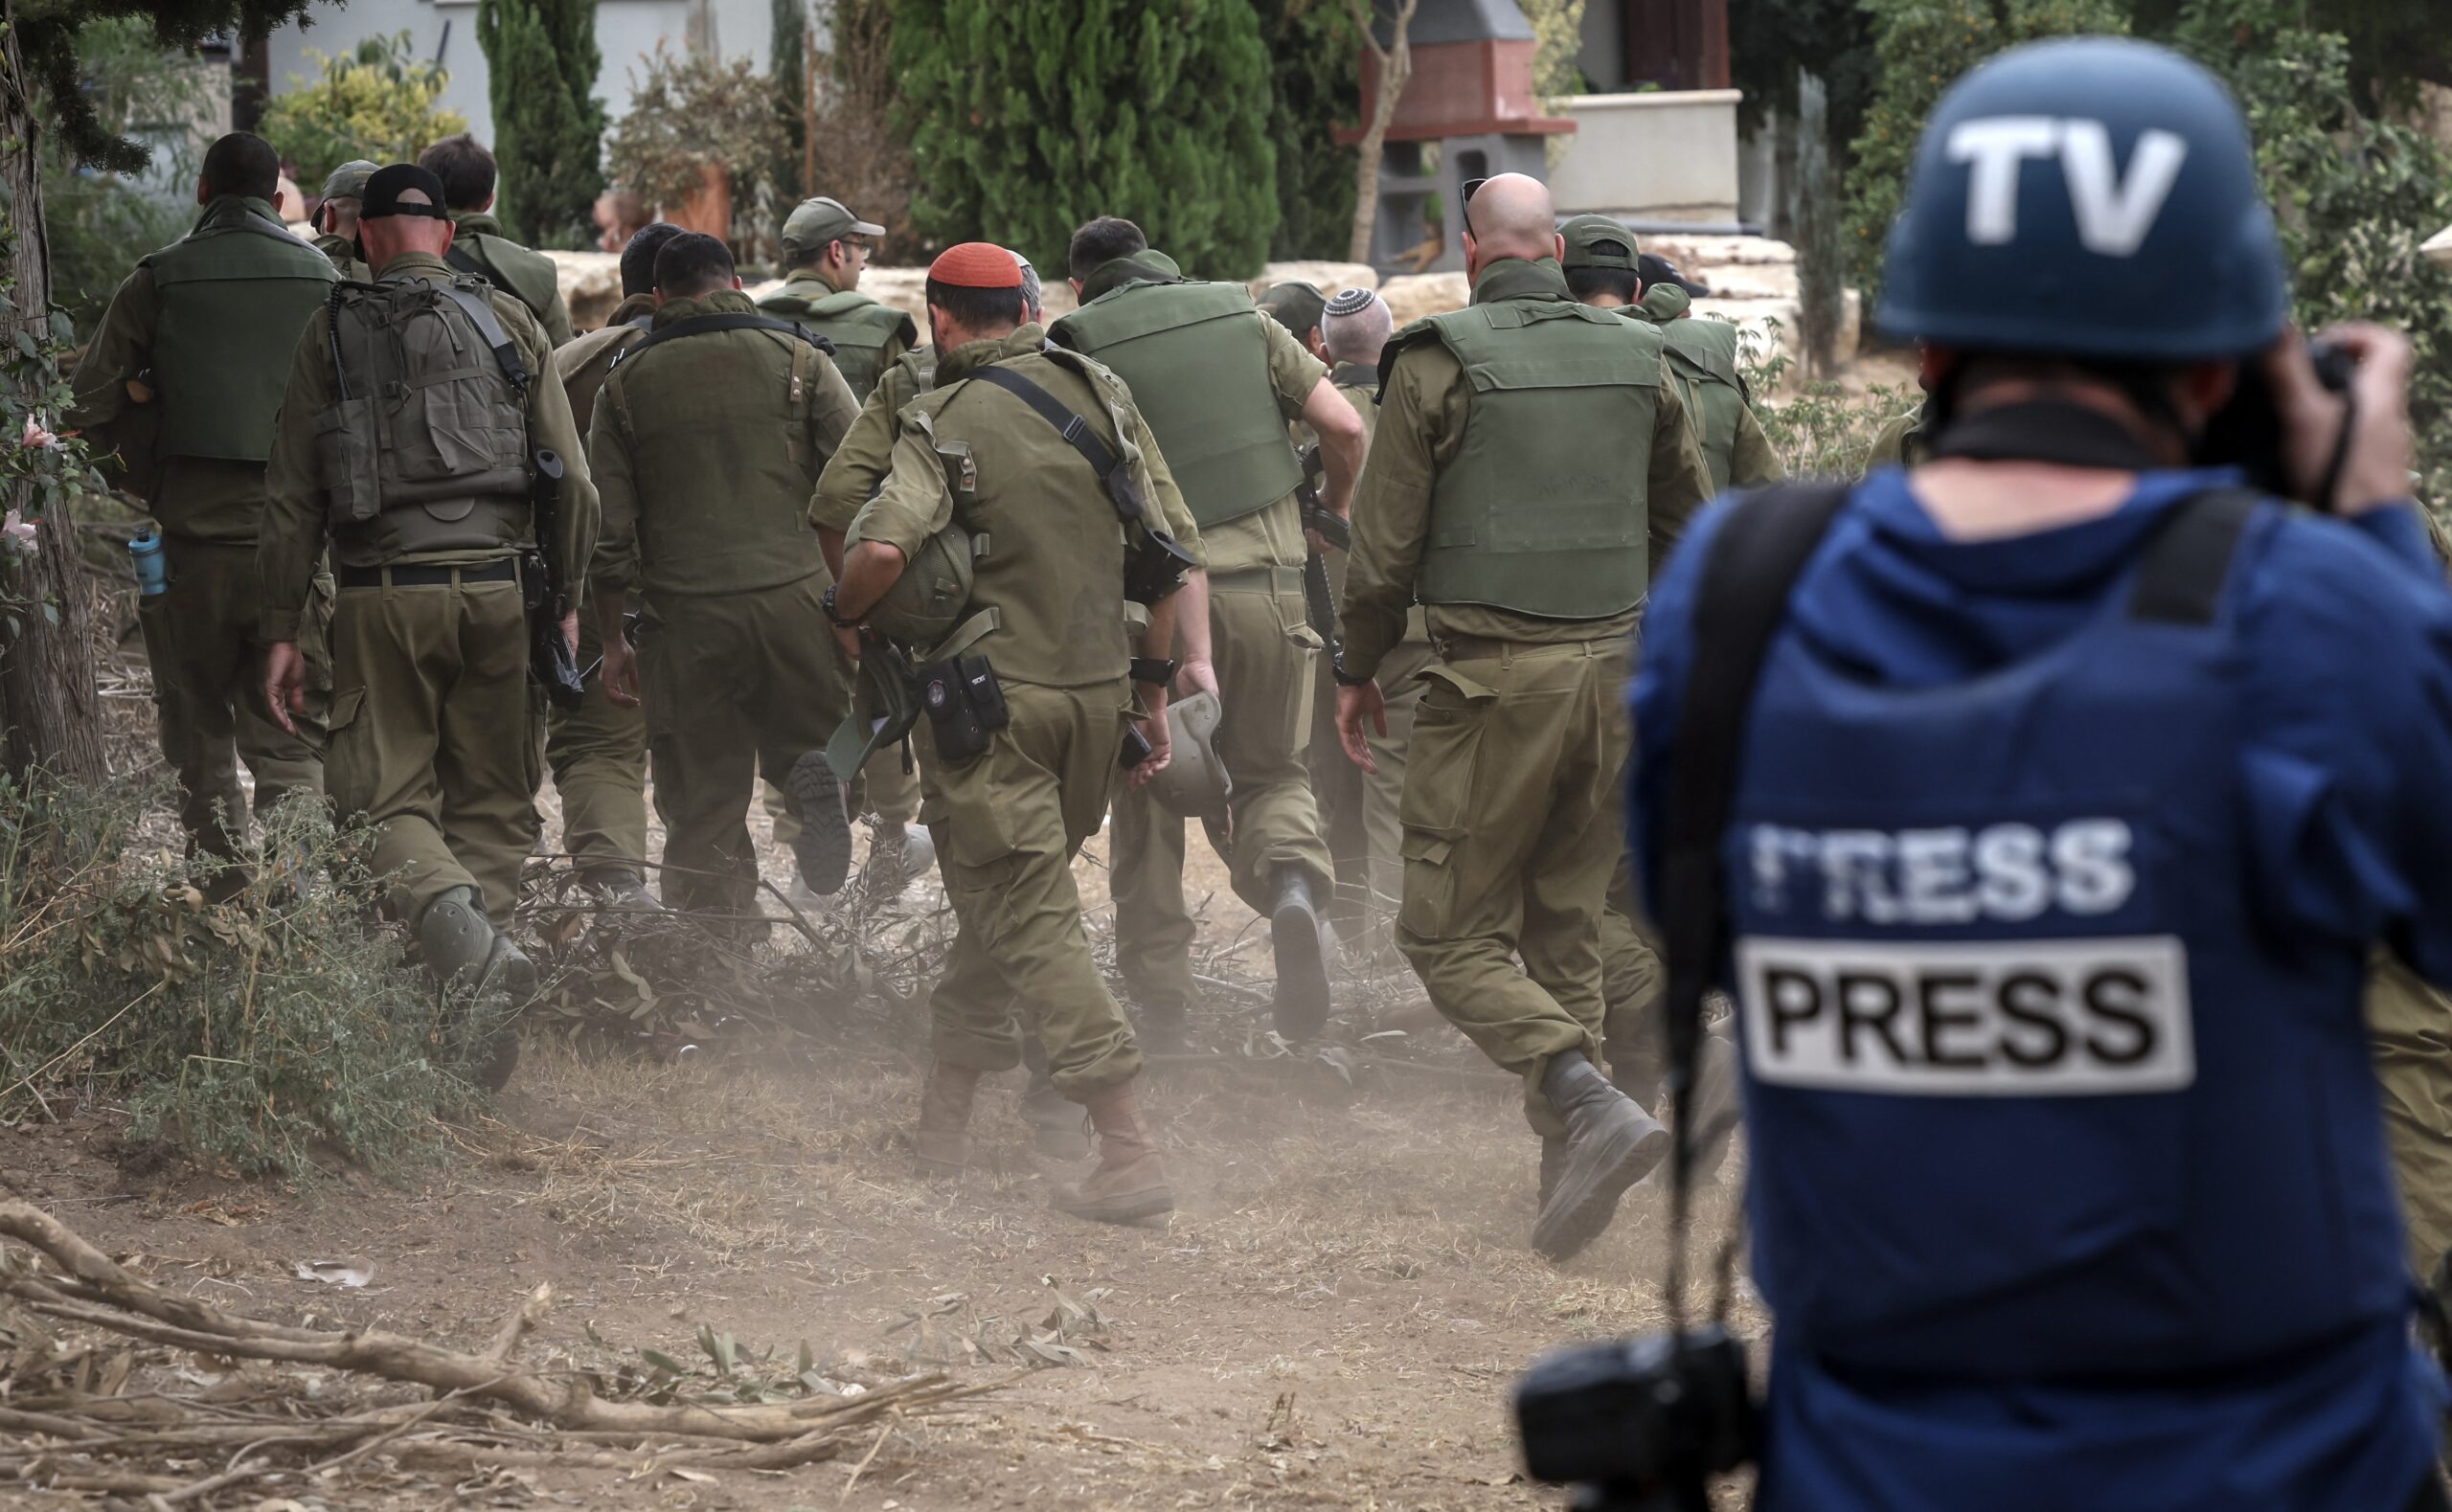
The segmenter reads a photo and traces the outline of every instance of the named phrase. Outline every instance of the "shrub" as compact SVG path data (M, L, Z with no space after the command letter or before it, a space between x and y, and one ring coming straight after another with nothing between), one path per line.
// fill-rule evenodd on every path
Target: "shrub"
M404 31L395 35L365 38L352 55L334 57L307 48L321 74L311 83L292 74L292 90L270 101L257 130L296 167L299 184L318 186L340 163L361 158L383 164L413 160L431 142L467 129L465 118L438 103L449 78L446 70L412 56L410 33Z
M607 165L615 180L638 193L650 206L672 212L700 192L708 168L728 170L737 202L748 199L765 181L782 155L783 134L776 112L774 80L758 73L745 57L727 61L709 54L675 56L659 43L653 54L644 56L630 110L616 125L607 147Z
M184 236L195 214L191 195L205 142L194 123L205 117L211 94L207 69L195 59L165 49L142 17L93 20L77 34L78 63L99 126L113 136L142 141L151 151L151 162L141 174L79 169L64 134L45 134L43 212L51 260L51 298L81 332L90 332L137 257Z
M590 213L604 185L600 160L606 107L591 95L602 57L595 37L597 0L482 0L475 26L488 64L495 154L500 173L498 212L510 236L539 246L585 247L594 243Z
M359 902L369 878L310 800L284 804L265 825L266 865L229 902L207 902L182 864L139 835L145 793L74 788L39 776L22 784L0 779L0 1053L9 1079L0 1106L12 1114L79 1092L118 1098L130 1110L134 1137L162 1140L246 1173L306 1173L318 1157L335 1156L382 1167L423 1150L437 1115L457 1109L474 1095L448 1068L431 988L403 960L398 934L371 926Z
M1277 149L1269 135L1269 65L1255 8L1246 0L901 0L895 12L894 56L917 174L911 215L922 235L956 239L974 236L1017 248L1056 278L1074 227L1100 214L1129 216L1194 276L1246 278L1263 263L1278 225Z
M1349 248L1356 182L1356 151L1334 141L1334 129L1354 124L1358 102L1360 43L1345 0L1260 0L1259 8L1271 71L1272 107L1268 121L1276 150L1276 183L1280 221L1270 252L1280 260L1343 260Z

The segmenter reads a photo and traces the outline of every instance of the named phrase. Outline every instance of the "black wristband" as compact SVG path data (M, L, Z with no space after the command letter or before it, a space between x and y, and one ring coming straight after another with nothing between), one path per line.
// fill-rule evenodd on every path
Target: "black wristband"
M1135 683L1151 686L1163 686L1172 681L1179 667L1177 659L1136 657L1131 659L1128 668L1130 680Z
M823 610L829 621L838 627L847 628L856 628L861 622L860 618L847 619L837 614L836 596L839 584L829 584L823 594L821 601Z
M1354 675L1348 672L1341 660L1331 661L1332 678L1338 687L1356 688L1367 686L1374 682L1374 678L1373 674Z

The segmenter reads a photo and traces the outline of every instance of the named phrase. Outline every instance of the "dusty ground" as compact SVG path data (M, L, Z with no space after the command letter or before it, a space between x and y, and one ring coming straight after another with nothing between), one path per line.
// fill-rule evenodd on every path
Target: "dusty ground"
M537 1043L491 1118L453 1132L447 1158L393 1185L345 1175L288 1191L153 1167L122 1145L107 1111L0 1134L0 1189L32 1199L166 1285L261 1316L372 1323L476 1348L521 1291L551 1280L561 1299L525 1356L611 1369L650 1348L696 1362L702 1323L789 1361L803 1343L829 1373L876 1382L926 1367L1005 1385L949 1421L891 1427L854 1481L851 1458L771 1477L731 1473L714 1481L560 1471L467 1482L399 1476L257 1491L322 1507L528 1504L951 1509L988 1506L1463 1508L1555 1504L1520 1479L1505 1400L1509 1380L1546 1344L1655 1324L1663 1218L1658 1198L1639 1190L1604 1241L1562 1270L1528 1252L1534 1151L1513 1092L1442 1025L1412 1021L1407 1068L1364 1069L1354 1088L1316 1062L1226 1057L1159 1076L1147 1094L1172 1160L1182 1206L1163 1228L1103 1229L1046 1209L1045 1182L1075 1167L1039 1158L1017 1110L1018 1073L989 1091L977 1124L981 1167L956 1186L922 1184L908 1169L920 1026L899 1021L790 1060L756 1053L672 1063ZM1055 1286L1105 1320L1065 1330L1078 1363L1024 1371L1005 1346L1055 1310ZM1210 942L1260 937L1195 841ZM1231 1051L1259 1030L1265 1009L1222 993L1200 1027L1203 1043ZM296 1262L327 1258L372 1266L362 1292L294 1279ZM1105 896L1096 843L1080 864L1085 894ZM1384 1004L1400 984L1348 984L1356 997ZM1707 1196L1705 1235L1716 1235L1729 1199ZM54 1505L65 1498L0 1492L0 1504Z

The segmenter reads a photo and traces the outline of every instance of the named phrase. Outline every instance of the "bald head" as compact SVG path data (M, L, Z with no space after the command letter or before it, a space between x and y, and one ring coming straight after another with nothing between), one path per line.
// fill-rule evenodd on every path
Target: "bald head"
M1491 177L1480 188L1464 210L1464 239L1468 268L1476 274L1492 262L1507 259L1535 260L1561 257L1563 244L1556 231L1553 199L1545 184L1526 174L1510 173Z

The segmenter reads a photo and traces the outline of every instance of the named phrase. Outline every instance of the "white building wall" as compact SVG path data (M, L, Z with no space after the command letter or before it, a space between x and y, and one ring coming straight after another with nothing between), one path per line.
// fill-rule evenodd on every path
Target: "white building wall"
M465 116L478 140L490 146L493 137L487 61L476 38L476 0L352 0L344 8L320 7L309 12L313 25L284 24L268 38L270 85L276 96L313 79L321 70L306 55L310 47L330 56L350 53L363 38L410 32L415 56L439 60L450 75L442 103ZM597 32L602 61L596 91L616 122L628 111L641 57L661 40L675 53L685 48L694 17L703 13L715 47L725 56L747 56L761 72L771 64L771 12L767 0L599 0Z

